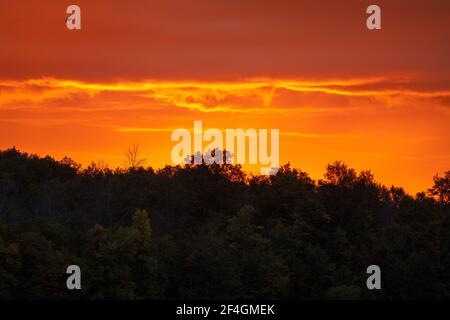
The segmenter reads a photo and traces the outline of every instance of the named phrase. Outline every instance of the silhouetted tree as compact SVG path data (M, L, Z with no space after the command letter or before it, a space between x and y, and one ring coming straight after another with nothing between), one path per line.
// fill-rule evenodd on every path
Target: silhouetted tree
M132 169L136 169L144 165L147 161L147 159L142 157L139 145L135 144L131 145L133 146L130 146L125 154L127 167Z
M437 175L433 178L434 182L434 186L428 190L429 194L438 198L441 202L449 204L450 200L450 171L447 171L443 177L441 177Z

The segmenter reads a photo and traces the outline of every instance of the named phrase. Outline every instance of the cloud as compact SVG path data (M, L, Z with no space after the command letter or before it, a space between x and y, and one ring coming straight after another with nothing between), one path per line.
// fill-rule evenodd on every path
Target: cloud
M91 82L124 79L139 81L150 78L170 81L192 79L203 81L233 80L263 76L273 78L290 78L371 77L402 72L421 72L430 79L448 76L450 69L448 62L449 43L448 38L450 5L448 1L399 0L395 1L381 0L377 2L383 13L383 29L379 32L368 31L365 25L367 3L357 0L340 1L276 0L217 1L203 0L192 2L181 0L155 1L135 0L132 5L124 1L77 0L82 10L82 30L78 32L67 31L64 22L67 2L48 0L1 0L0 5L0 36L2 40L0 55L1 78L8 79L40 78L46 76Z
M165 109L179 108L194 112L211 113L277 114L287 114L298 111L323 112L323 108L329 111L338 108L354 109L357 105L363 112L363 105L371 106L384 105L394 106L402 104L409 99L435 99L444 103L450 98L450 90L445 88L433 89L428 88L420 89L412 78L389 78L348 79L319 81L311 81L280 79L252 79L244 81L222 82L174 81L108 82L102 83L50 78L30 79L22 81L12 80L0 82L0 105L1 109L36 108L93 112L131 110L155 110L163 113Z

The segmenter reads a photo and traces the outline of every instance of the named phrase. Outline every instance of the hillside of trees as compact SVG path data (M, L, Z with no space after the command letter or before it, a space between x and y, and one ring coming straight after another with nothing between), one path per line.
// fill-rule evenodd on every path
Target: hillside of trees
M357 172L339 161L327 166L323 180L314 181L304 172L285 164L274 177L248 176L237 166L228 164L169 166L158 170L141 166L113 170L94 164L84 169L68 157L58 162L52 158L26 154L13 148L0 152L0 299L433 299L450 298L450 171L443 176L436 176L429 190L411 197L401 188L384 186L376 182L370 171ZM75 264L82 269L82 290L67 290L66 285L66 267ZM368 290L366 286L366 268L373 264L381 267L382 290Z

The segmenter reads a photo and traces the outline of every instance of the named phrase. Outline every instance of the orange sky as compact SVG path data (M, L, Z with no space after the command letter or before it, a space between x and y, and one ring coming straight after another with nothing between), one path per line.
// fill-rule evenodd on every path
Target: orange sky
M322 177L326 164L339 159L359 170L371 169L378 180L388 185L398 185L413 193L431 187L433 175L450 169L450 65L449 61L450 1L376 1L382 10L382 31L368 31L365 26L367 1L258 1L254 0L176 1L132 1L80 0L74 1L0 0L0 149L15 146L24 151L61 157L67 155L82 163L103 160L111 166L122 165L127 147L138 143L150 165L157 167L171 163L171 131L176 128L192 129L194 120L202 120L204 128L280 128L280 163L289 162L317 178ZM82 11L82 31L68 31L65 26L65 9L70 4L78 4Z

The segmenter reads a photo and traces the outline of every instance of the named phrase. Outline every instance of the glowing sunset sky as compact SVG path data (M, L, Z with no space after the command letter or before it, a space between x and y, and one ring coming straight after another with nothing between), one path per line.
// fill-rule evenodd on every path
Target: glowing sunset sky
M411 193L431 187L433 175L450 170L450 1L299 1L268 0L124 1L90 0L59 1L43 0L0 0L0 150L16 145L22 151L51 155L58 159L66 155L85 165L92 161L104 160L112 167L123 164L125 150L132 144L139 144L150 165L158 167L171 163L170 153L174 143L170 139L172 129L192 128L194 120L202 120L204 128L280 128L280 163L288 162L320 179L327 164L339 159L358 170L370 169L383 184L403 186ZM80 5L82 13L82 31L68 31L65 25L66 7L71 4ZM382 8L382 31L369 31L366 27L366 7L375 3Z

